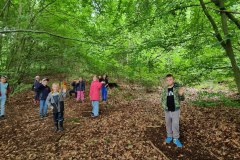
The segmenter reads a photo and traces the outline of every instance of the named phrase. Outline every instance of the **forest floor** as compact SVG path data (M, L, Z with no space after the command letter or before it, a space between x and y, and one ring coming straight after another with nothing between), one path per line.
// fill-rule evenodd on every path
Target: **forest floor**
M121 89L115 89L110 91L109 96L109 100L107 104L101 104L101 113L100 117L94 119L90 117L91 108L89 100L84 104L76 103L74 99L67 98L65 104L65 113L64 132L53 132L53 121L50 109L49 116L41 121L39 118L39 107L32 103L33 92L25 92L20 94L16 94L7 105L6 110L6 119L0 122L0 159L95 159L119 159L154 160L169 159L174 160L178 159L199 160L213 160L222 159L227 160L240 159L240 108L222 107L224 106L203 108L192 106L188 101L183 104L181 111L181 119L180 123L181 133L181 139L184 146L182 149L178 149L172 144L164 144L165 134L164 115L159 100L159 92L146 93L144 88L136 86L121 86Z

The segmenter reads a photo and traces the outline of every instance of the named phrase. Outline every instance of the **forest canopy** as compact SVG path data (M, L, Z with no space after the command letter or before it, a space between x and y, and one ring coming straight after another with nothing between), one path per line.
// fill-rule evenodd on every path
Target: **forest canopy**
M116 78L126 79L132 81L140 81L147 85L155 85L166 73L172 73L186 85L191 85L210 80L217 82L224 81L234 86L231 87L240 92L240 36L240 1L230 0L147 0L69 0L65 1L59 0L0 0L0 74L8 75L12 84L16 86L32 78L36 75L58 75L68 76L106 73Z

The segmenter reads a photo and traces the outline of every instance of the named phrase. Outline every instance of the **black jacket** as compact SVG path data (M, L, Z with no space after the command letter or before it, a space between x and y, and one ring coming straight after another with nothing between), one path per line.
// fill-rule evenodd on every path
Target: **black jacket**
M76 85L76 90L79 91L85 91L85 82L83 81L80 82L80 80Z
M37 87L37 91L38 90L40 94L39 95L39 99L42 100L46 100L48 96L48 95L51 91L50 87L49 86L45 86L42 84L41 84Z

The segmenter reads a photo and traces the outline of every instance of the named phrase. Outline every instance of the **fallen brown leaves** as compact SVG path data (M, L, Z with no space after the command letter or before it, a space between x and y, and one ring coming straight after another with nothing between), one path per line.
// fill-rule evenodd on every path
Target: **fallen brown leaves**
M178 149L172 144L168 145L164 144L165 132L163 113L159 103L159 92L145 93L144 88L136 86L126 86L121 90L114 90L110 91L108 104L101 104L101 116L93 120L90 116L91 109L89 100L86 104L77 103L72 99L66 99L65 121L64 125L65 131L61 133L54 133L51 113L45 120L40 120L38 114L38 106L34 106L31 102L32 98L31 93L23 93L14 97L7 107L7 115L6 120L0 121L0 153L4 159L152 159L202 159L240 159L240 132L239 128L240 120L239 118L240 110L232 108L200 108L191 106L185 104L181 111L181 138L184 145L184 149Z

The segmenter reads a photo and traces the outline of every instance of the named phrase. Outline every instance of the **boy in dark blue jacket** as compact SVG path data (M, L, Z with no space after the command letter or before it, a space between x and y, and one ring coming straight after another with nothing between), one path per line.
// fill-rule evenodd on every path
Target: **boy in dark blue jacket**
M39 90L40 107L40 117L41 119L47 116L47 109L48 109L46 101L48 95L51 91L50 87L48 86L47 86L49 79L45 78L44 78L41 83L38 87L37 89Z
M108 85L108 76L106 75L104 75L102 80L100 81L103 82L104 82L104 84L101 90L102 94L102 101L104 102L105 101L106 103L107 99L108 91L107 89Z

